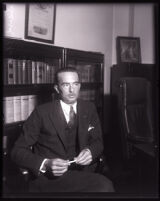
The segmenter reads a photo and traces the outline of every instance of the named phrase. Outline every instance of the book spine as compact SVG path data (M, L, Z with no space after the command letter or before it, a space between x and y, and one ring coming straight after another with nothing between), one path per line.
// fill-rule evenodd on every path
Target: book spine
M19 96L15 96L13 97L14 111L14 122L21 121L21 97Z
M44 63L44 78L43 83L47 83L47 65L48 64Z
M52 83L52 71L51 73L52 68L50 64L49 67L49 83Z
M26 60L22 60L22 84L26 84Z
M37 96L35 95L29 95L28 98L29 105L27 106L29 106L28 109L28 116L31 114L37 104Z
M101 66L97 66L99 65L95 66L95 80L98 82L102 82L101 68Z
M94 79L93 75L94 77L93 73L94 71L93 66L91 66L88 71L89 77L88 75L88 80L89 82L93 82L94 80Z
M6 85L8 84L8 60L9 59L5 58L3 60L3 84Z
M54 83L55 70L55 68L52 64L51 69L52 69L51 72L51 83Z
M96 70L95 65L92 65L90 69L90 81L92 82L96 82L96 80L97 82L96 77L98 78L98 74L96 74Z
M18 84L18 59L16 59L14 60L15 66L15 84Z
M9 123L13 123L14 121L14 110L13 97L4 97L3 100L3 110L4 114L3 112L4 117L4 121L6 124Z
M49 83L49 66L47 62L46 65L46 83Z
M8 66L7 64L8 70L8 84L14 84L14 80L13 75L14 77L13 64L13 59L8 58Z
M8 141L8 136L5 136L4 134L3 139L3 146L2 144L3 148L3 151L4 155L7 154L7 150L8 146L7 147Z
M35 80L36 76L36 62L34 61L33 60L31 64L32 66L32 82L31 80L32 84L35 84L36 82L36 78Z
M43 62L41 62L42 70L42 82L40 83L45 83L45 63Z
M17 63L18 73L18 82L16 83L20 84L24 83L22 81L22 74L23 64L23 60L18 59Z
M24 95L26 96L21 96L21 120L23 121L27 119L28 117L28 95Z
M16 67L17 63L16 59L12 59L13 67L13 84L16 84Z
M32 61L31 60L27 60L27 66L28 78L27 82L28 80L28 84L31 84L32 80Z
M39 74L39 78L40 82L38 83L43 83L43 62L40 62Z
M85 72L84 70L85 74L85 82L89 82L90 80L90 65L85 65L84 69L85 67Z
M42 78L43 68L42 70L43 67L42 62L38 61L37 62L37 84L41 84L42 82Z
M80 71L81 75L81 81L84 82L86 81L85 68L84 70L83 66L79 66Z

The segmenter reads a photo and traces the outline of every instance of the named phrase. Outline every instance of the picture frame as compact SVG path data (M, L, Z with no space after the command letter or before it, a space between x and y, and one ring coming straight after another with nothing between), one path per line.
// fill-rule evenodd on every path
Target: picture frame
M118 36L116 41L117 57L117 62L118 64L123 63L141 63L141 57L140 42L140 38L138 37L130 37Z
M55 17L56 7L54 3L26 3L25 10L25 38L30 40L34 40L47 43L54 43L54 39L55 23Z

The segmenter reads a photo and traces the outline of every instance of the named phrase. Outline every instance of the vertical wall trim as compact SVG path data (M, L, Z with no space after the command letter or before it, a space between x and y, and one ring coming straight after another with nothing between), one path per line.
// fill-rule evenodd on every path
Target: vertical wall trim
M134 35L134 4L130 4L129 7L129 23L128 36L129 36L133 37Z
M115 63L115 57L116 59L115 53L116 55L115 47L116 49L115 40L116 40L115 35L115 11L116 13L115 9L115 5L113 5L112 21L112 37L113 35L112 40L112 64Z

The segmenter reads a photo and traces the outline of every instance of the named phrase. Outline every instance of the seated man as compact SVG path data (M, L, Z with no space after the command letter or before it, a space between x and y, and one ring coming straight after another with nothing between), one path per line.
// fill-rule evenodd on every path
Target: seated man
M23 125L23 131L16 143L12 151L12 159L20 166L26 168L34 175L30 181L29 188L30 192L115 192L112 183L108 178L93 171L96 160L102 153L103 149L103 145L101 128L98 116L95 107L92 103L78 99L81 84L80 83L80 78L75 68L65 68L60 70L56 73L55 80L55 89L58 94L59 98L50 102L37 107Z

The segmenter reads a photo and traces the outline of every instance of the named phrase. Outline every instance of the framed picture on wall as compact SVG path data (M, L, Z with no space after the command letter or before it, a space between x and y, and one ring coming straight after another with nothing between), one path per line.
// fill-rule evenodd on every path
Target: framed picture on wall
M140 42L140 38L138 37L130 37L118 36L116 41L117 51L117 62L118 64L123 63L141 63L141 57Z
M27 3L26 5L25 24L25 38L27 39L39 41L49 43L54 43L54 39L55 21L55 4L53 3Z

